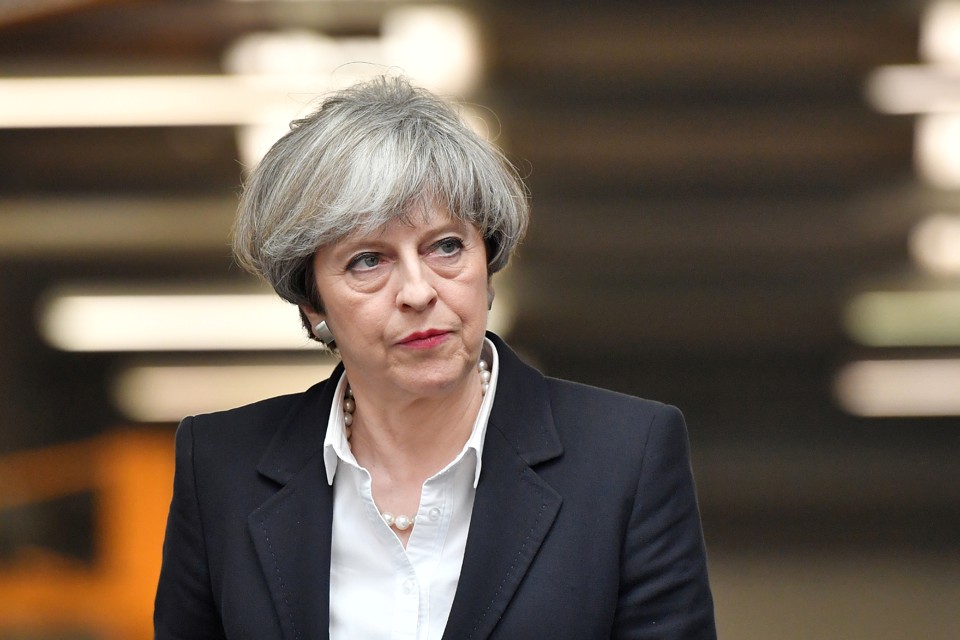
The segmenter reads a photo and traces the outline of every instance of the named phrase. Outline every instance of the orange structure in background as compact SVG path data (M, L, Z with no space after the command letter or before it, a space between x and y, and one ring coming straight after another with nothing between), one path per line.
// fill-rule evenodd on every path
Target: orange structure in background
M3 510L89 490L95 492L95 562L85 563L33 548L17 554L13 562L0 566L0 637L8 632L36 636L48 633L63 637L72 634L114 640L146 640L152 638L152 615L153 599L160 566L164 526L171 496L174 464L173 436L170 430L137 430L115 432L86 441L0 457L0 518Z

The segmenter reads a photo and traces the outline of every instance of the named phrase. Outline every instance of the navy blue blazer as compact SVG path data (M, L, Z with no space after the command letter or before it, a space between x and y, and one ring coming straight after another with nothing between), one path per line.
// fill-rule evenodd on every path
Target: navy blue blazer
M482 454L482 466L460 579L443 639L713 639L716 635L701 526L689 462L686 427L678 409L666 405L547 377L522 362L499 338L491 334L500 355L499 383ZM310 640L328 638L330 555L333 493L325 478L322 445L335 385L321 382L302 394L278 397L233 410L184 419L177 432L175 477L154 616L156 640Z

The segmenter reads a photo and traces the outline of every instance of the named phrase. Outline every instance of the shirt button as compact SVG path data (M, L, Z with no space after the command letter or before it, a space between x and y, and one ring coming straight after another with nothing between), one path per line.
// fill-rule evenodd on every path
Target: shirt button
M431 521L436 521L440 519L441 513L441 509L434 507L429 510L428 516Z
M403 591L405 595L409 595L415 592L416 584L413 579L407 579L403 584Z

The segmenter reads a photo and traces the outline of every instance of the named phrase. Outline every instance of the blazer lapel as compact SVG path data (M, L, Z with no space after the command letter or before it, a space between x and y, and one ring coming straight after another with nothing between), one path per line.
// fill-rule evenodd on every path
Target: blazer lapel
M329 583L332 518L332 491L325 478L322 459L319 455L313 459L292 481L248 517L248 524L286 639L329 638Z
M497 395L485 438L480 481L477 488L473 513L458 587L443 638L451 640L483 639L489 636L499 621L537 554L559 511L563 499L532 469L535 465L561 455L562 449L554 427L545 380L539 373L526 365L496 336L489 335L496 345L500 359L500 370Z
M321 384L307 391L302 402L282 423L258 467L260 473L280 484L282 488L248 517L248 525L286 640L325 639L329 638L329 581L332 528L333 492L326 478L322 454L322 445L335 383ZM337 381L339 368L329 380Z

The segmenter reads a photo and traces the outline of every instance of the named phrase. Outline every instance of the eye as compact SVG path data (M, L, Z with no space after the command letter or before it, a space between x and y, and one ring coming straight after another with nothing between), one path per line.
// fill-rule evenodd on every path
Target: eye
M452 237L448 237L439 241L433 246L436 253L442 256L452 256L458 254L463 247L463 241L458 238Z
M375 253L363 253L352 258L347 266L347 269L353 271L364 271L376 268L381 262L381 256Z

